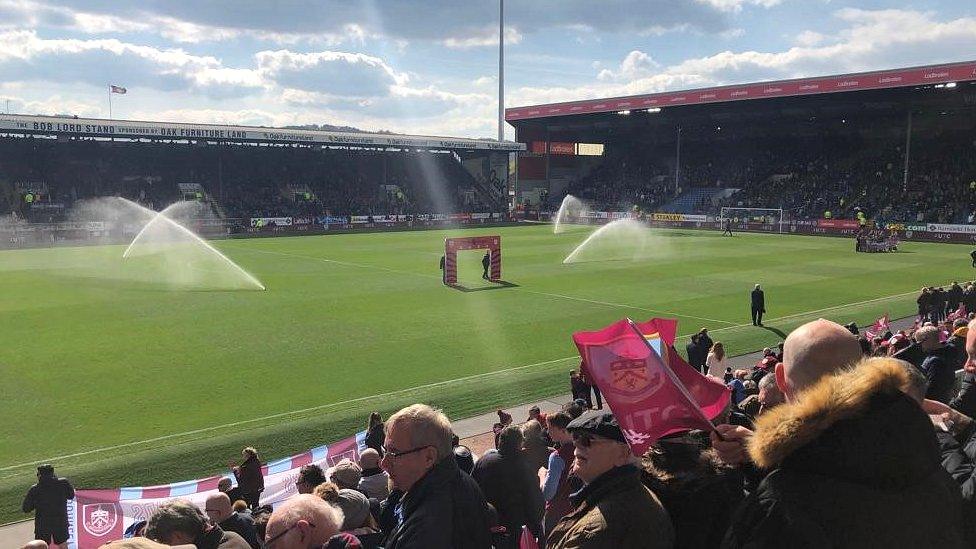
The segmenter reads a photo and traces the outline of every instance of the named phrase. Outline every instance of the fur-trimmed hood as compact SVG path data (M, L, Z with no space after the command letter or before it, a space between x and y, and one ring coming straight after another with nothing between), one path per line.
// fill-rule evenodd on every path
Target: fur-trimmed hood
M854 482L888 486L903 485L931 473L932 468L939 466L937 446L931 422L918 404L903 392L909 385L909 377L900 361L887 358L862 360L855 368L829 376L804 392L796 402L784 404L761 416L748 448L754 463L764 468L788 467L808 472L846 478Z

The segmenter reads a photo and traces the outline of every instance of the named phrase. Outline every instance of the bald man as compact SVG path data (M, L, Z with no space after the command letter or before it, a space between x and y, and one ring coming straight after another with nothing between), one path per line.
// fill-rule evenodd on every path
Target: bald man
M794 402L800 392L816 384L819 380L856 362L862 356L860 346L851 332L839 324L823 319L819 319L801 326L789 334L784 343L782 363L778 363L775 368L776 384L788 402ZM730 464L740 464L748 461L745 445L754 433L743 426L719 425L715 427L725 440L720 439L714 431L711 435L713 446L721 459Z
M331 537L339 532L342 522L341 513L320 498L310 494L302 494L286 500L272 514L267 525L266 545L278 549L313 549L324 545Z
M260 545L257 535L253 519L247 516L242 515L234 511L229 497L224 493L219 492L209 496L205 503L205 511L212 523L217 525L223 530L237 533L254 549L259 549Z

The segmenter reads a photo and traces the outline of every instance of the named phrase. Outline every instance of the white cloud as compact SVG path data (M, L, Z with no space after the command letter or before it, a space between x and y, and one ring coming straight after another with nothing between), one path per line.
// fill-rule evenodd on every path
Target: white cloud
M598 80L604 81L625 80L633 80L651 75L660 65L647 54L639 50L635 50L628 53L622 61L617 70L603 69L598 74Z
M262 74L282 87L316 92L328 95L347 97L366 97L388 95L391 86L407 84L409 77L396 71L382 59L364 54L328 51L308 53L298 53L287 50L258 52L254 57Z
M457 38L453 37L445 39L443 43L446 47L454 49L465 49L477 47L487 47L485 46L497 47L499 40L499 35L497 26L492 26L483 29L464 38ZM517 44L521 42L523 37L516 28L508 26L505 29L505 45Z
M806 47L815 46L823 42L826 38L823 34L809 30L805 30L796 36L795 41L797 45Z
M783 0L697 0L701 3L718 9L727 12L738 12L742 10L744 6L757 6L765 8L770 8L780 4Z
M833 14L848 26L831 36L804 33L802 39L815 45L791 47L783 51L725 51L703 57L689 59L663 68L655 66L638 51L630 52L615 69L600 69L595 83L578 87L522 87L509 94L511 105L526 105L605 97L631 95L726 84L873 70L967 59L968 53L976 50L976 18L965 17L947 21L936 20L934 13L905 10L876 10L842 9Z

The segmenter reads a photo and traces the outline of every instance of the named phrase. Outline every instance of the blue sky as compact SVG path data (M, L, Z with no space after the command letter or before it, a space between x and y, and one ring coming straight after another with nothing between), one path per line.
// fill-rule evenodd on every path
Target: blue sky
M222 0L121 2L117 0L0 0L0 106L19 113L106 116L108 84L127 86L129 94L113 98L115 118L271 125L323 123L408 133L480 137L495 136L497 56L497 0ZM976 1L727 0L508 0L506 4L506 105L513 106L578 99L976 59Z

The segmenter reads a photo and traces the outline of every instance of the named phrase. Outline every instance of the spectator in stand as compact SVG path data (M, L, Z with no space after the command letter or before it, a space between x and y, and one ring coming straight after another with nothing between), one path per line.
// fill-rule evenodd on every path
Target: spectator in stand
M686 346L686 352L688 360L688 363L702 373L707 373L707 369L704 367L707 351L700 345L699 336L698 334L693 334L690 339L690 341Z
M453 447L453 451L458 468L465 473L470 474L474 467L474 457L471 451L467 446L461 445L457 445Z
M976 416L976 322L971 320L966 330L965 343L966 359L963 365L964 372L960 390L949 403L950 407L971 418Z
M62 549L66 548L69 535L68 530L67 501L74 498L74 489L68 480L56 476L52 465L45 464L37 467L36 477L38 482L29 489L22 503L22 511L26 513L35 512L34 530L35 539L54 544Z
M549 455L551 451L547 442L544 429L541 423L536 420L530 420L521 425L523 441L523 446L522 450L523 458L527 466L533 475L537 475L539 470L547 465Z
M932 309L932 296L929 291L929 287L923 287L917 299L917 315L920 321L928 320Z
M775 375L766 375L758 383L759 392L758 396L760 404L760 408L758 416L785 402L785 398L782 392L777 385Z
M542 412L539 406L535 405L529 408L527 421L531 421L533 420L538 421L541 426L545 428L546 424L547 414Z
M384 545L385 549L426 548L488 549L491 543L486 502L476 482L468 475L459 470L452 451L452 432L450 422L444 414L422 404L416 404L403 409L390 417L385 426L386 444L381 466L390 474L394 488L405 492L400 502L397 524L387 534Z
M479 485L487 502L494 506L498 514L498 523L506 528L509 535L505 548L517 548L523 525L527 527L537 539L540 535L543 501L536 470L531 470L522 452L523 438L521 428L513 425L505 428L498 436L498 450L486 452L475 464L471 476Z
M310 494L304 494L286 500L274 510L267 523L267 536L264 547L276 549L317 549L324 545L333 536L339 532L342 522L341 512L320 498Z
M49 543L39 540L33 540L24 545L21 549L49 549ZM161 549L166 549L166 546L155 544ZM112 547L117 547L116 545L112 545Z
M641 483L638 461L633 455L613 414L609 412L589 411L570 423L566 428L573 436L575 448L575 473L585 484L582 490L570 496L574 509L560 520L548 535L546 546L551 549L582 547L590 549L631 547L654 548L669 548L674 546L674 533L669 517L656 496Z
M218 491L225 493L232 502L243 501L239 487L233 487L231 478L223 477L218 482Z
M743 498L743 477L737 471L720 463L713 450L701 447L702 432L686 432L667 436L655 443L643 457L643 483L658 497L671 519L675 532L675 548L699 548L718 547L729 526L732 513Z
M371 448L377 451L381 459L383 455L384 433L384 426L381 415L377 412L372 412L368 417L367 433L364 441L367 448Z
M570 380L572 396L573 400L582 399L585 403L586 396L589 392L589 388L580 376L578 368L570 371ZM582 360L580 363L580 369L582 366Z
M713 340L709 336L707 328L703 327L698 331L698 339L701 351L706 357L708 353L712 348L714 344ZM704 362L705 357L701 358Z
M734 371L732 381L727 384L732 390L732 403L737 406L745 399L747 395L744 383L744 381L749 371L738 369Z
M924 326L915 331L914 339L921 348L925 355L920 369L929 381L928 390L926 394L926 398L944 403L948 403L952 399L955 380L955 369L952 363L953 350L943 345L940 341L939 330L933 326Z
M316 487L314 494L341 511L343 519L339 532L348 533L355 537L364 548L373 549L378 548L383 536L370 512L370 504L366 496L359 491L339 488L335 483L327 482Z
M191 502L181 499L175 499L160 505L148 519L145 533L147 538L169 545L193 544L198 549L250 549L250 545L237 533L223 531L219 525L208 526L208 518Z
M570 470L574 462L574 448L572 435L565 429L574 418L568 411L561 411L550 416L548 421L550 437L558 446L549 456L545 477L542 482L543 497L545 501L545 509L543 525L546 538L558 521L564 516L573 510L573 505L569 498L570 494L578 491L583 486L578 478L570 475Z
M760 418L747 450L756 465L770 472L754 493L750 494L735 515L722 547L962 547L962 527L959 492L941 469L931 422L919 405L903 392L909 385L904 369L897 360L865 358L852 369L843 369L861 358L856 339L840 325L819 319L796 330L787 337L783 368L777 368L776 377L788 401Z
M726 369L730 367L730 363L727 359L723 343L719 341L712 343L710 351L707 356L706 361L707 374L717 379L723 379Z
M372 448L366 448L360 455L359 464L362 470L362 478L358 486L359 490L363 492L369 497L382 501L389 495L389 475L379 467L380 457L377 451Z
M362 479L362 470L360 466L347 458L343 458L338 463L328 470L326 475L329 481L334 483L341 489L350 489L357 490Z
M216 525L226 532L234 532L244 539L252 549L259 549L261 545L257 537L253 519L249 516L244 516L234 511L231 503L227 495L223 493L218 493L207 497L205 504L205 512L212 524Z
M262 465L259 459L257 451L252 447L247 447L242 450L242 455L244 459L243 463L239 466L231 464L240 491L241 498L245 500L251 509L258 508L260 496L264 489L264 480L262 472Z
M598 387L587 371L585 364L581 363L580 372L580 377L585 385L584 401L585 400L589 409L595 409L599 410L603 408L602 396ZM594 398L595 396L596 407L593 406Z
M313 492L316 486L327 481L324 473L320 466L316 464L308 464L301 467L295 484L299 494L309 494Z

